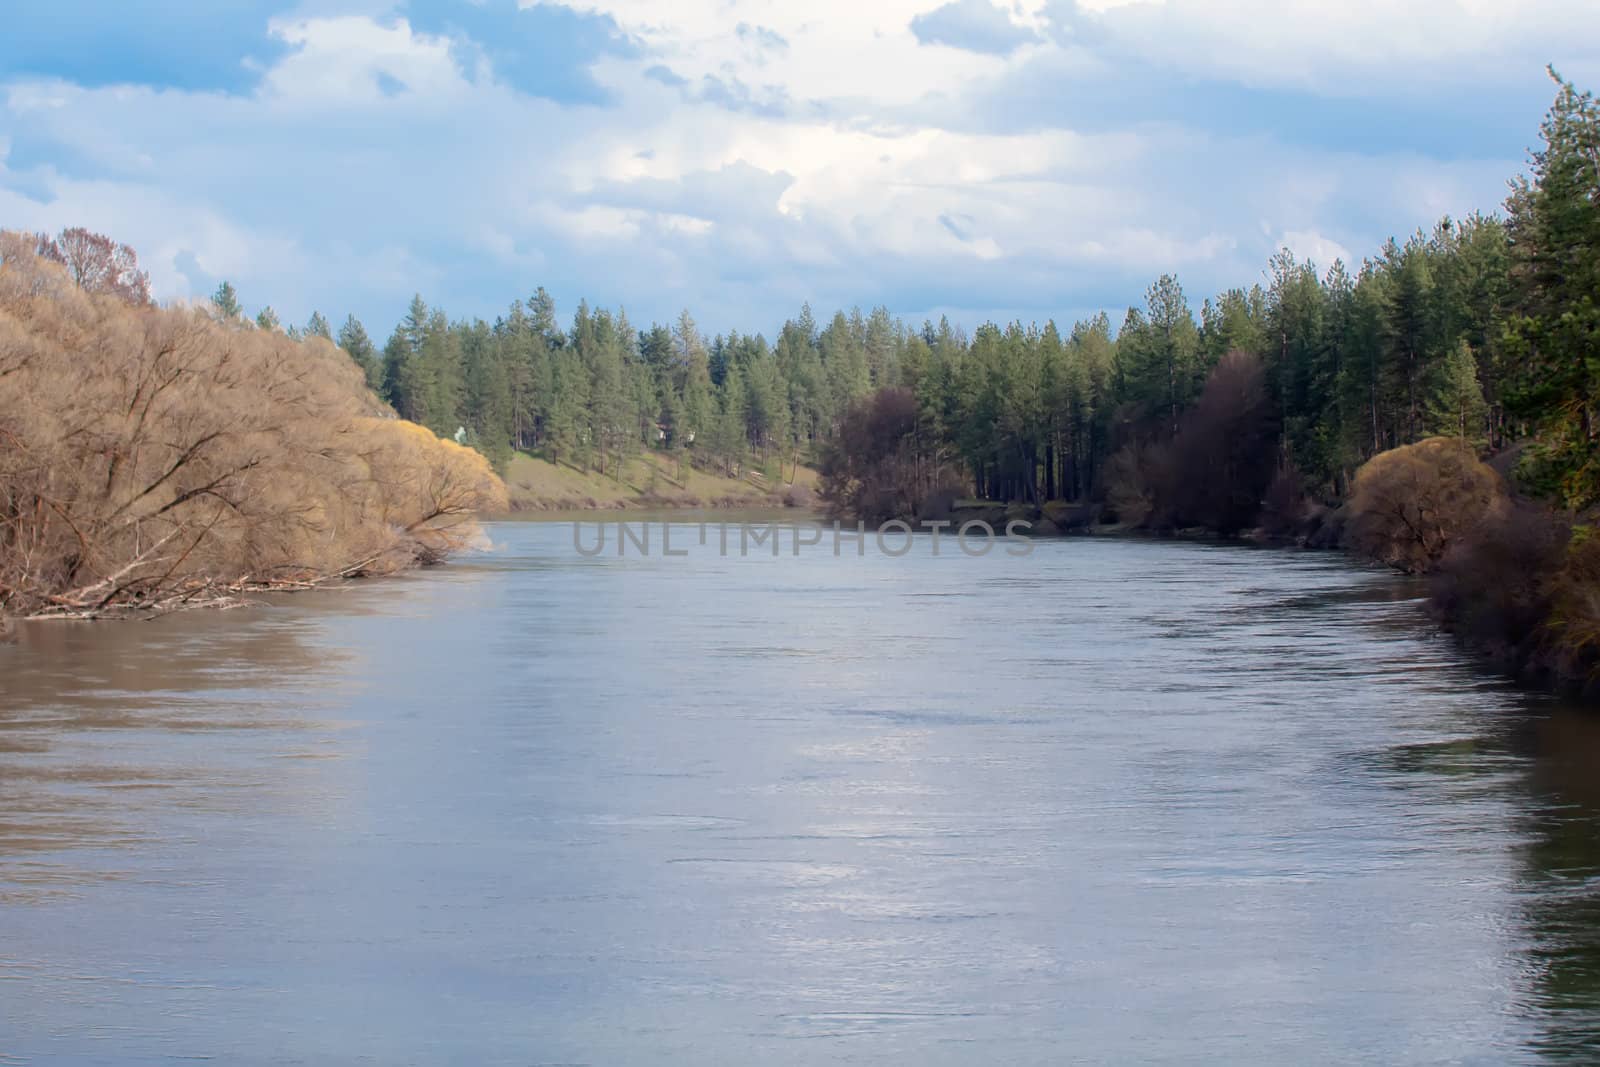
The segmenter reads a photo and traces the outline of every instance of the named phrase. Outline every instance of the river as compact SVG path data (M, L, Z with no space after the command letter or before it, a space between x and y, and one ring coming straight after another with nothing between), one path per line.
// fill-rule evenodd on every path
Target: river
M922 536L905 556L818 547L724 556L691 525L674 529L675 551L581 556L569 522L492 524L492 549L442 568L234 611L185 613L142 624L28 624L0 654L0 1064L126 1064L204 1057L228 1064L512 1064L1593 1063L1600 1054L1600 719L1520 694L1476 668L1427 623L1418 586L1332 555L1142 540L1071 539L973 558Z

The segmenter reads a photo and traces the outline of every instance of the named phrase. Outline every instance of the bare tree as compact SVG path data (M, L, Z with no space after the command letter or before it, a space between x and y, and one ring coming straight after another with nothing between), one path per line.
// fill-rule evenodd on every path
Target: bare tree
M120 244L105 236L80 227L65 228L56 238L43 234L37 235L37 255L63 265L76 285L87 292L108 294L137 305L151 303L148 273L140 269L135 251L128 244Z
M481 455L386 414L369 395L360 370L320 337L297 341L277 332L231 330L198 308L161 309L75 282L68 268L36 253L20 235L0 235L0 614L90 615L155 610L220 598L251 588L315 583L333 576L383 572L439 559L473 535L472 512L505 506L504 489Z
M1425 573L1434 570L1452 547L1487 520L1503 515L1510 500L1500 475L1479 460L1473 448L1457 439L1432 438L1377 455L1357 472L1350 501L1351 519L1349 535L1352 547L1371 558L1408 573Z

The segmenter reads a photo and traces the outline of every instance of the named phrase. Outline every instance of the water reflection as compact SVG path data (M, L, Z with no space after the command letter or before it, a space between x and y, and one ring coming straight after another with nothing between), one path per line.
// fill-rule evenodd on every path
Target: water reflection
M243 614L175 616L150 625L32 627L0 655L0 1048L36 1062L108 1063L205 1055L223 1062L918 1062L1592 1062L1599 1019L1600 731L1595 719L1530 702L1478 672L1429 627L1411 585L1322 556L1127 541L1042 544L1031 559L576 559L568 528L503 526L498 554L401 581Z
M1579 711L1561 710L1511 735L1511 745L1530 759L1526 779L1529 802L1525 818L1527 841L1520 850L1524 866L1523 904L1534 974L1534 1004L1543 1027L1536 1046L1560 1062L1592 1064L1600 1060L1600 717Z
M328 685L342 673L348 656L338 648L315 644L314 615L278 612L266 605L254 612L182 615L142 624L39 623L22 625L15 643L0 652L0 905L70 892L86 883L130 878L117 854L132 847L156 845L175 825L233 817L288 798L300 805L319 794L285 760L335 757L340 750L335 725L320 718ZM235 731L250 737L217 743L203 735Z
M1503 837L1513 861L1508 877L1524 979L1516 1001L1533 1028L1527 1044L1547 1062L1589 1064L1600 1061L1600 717L1591 709L1565 707L1529 697L1527 711L1506 717L1484 732L1447 741L1402 745L1386 750L1375 764L1405 788L1445 797L1473 818L1505 806ZM1479 877L1496 878L1496 856L1479 855Z

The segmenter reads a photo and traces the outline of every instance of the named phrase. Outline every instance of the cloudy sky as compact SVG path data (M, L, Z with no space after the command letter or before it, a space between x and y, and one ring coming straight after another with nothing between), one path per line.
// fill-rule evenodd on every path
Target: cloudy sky
M1588 86L1600 85L1600 1L1588 0L1176 0L632 0L240 0L115 4L99 0L19 0L0 35L0 227L52 230L81 223L135 245L163 299L205 295L227 277L252 311L271 302L287 322L354 312L385 336L414 291L458 316L491 317L544 284L568 313L581 295L648 323L690 307L705 329L773 330L807 299L822 311L883 303L913 322L942 313L970 326L989 318L1072 319L1095 309L1124 309L1159 272L1176 272L1193 298L1259 278L1267 256L1284 244L1319 263L1354 258L1439 216L1497 207L1552 95L1545 63Z

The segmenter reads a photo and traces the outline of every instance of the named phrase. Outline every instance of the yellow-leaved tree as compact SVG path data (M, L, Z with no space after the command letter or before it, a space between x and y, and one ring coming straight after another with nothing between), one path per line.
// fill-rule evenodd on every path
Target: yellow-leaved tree
M79 287L66 270L38 254L33 235L0 233L0 615L96 615L165 609L250 589L385 572L439 559L475 536L474 514L506 507L505 489L481 455L394 417L368 390L361 371L345 354L320 336L299 340L225 319L208 306L162 308Z

